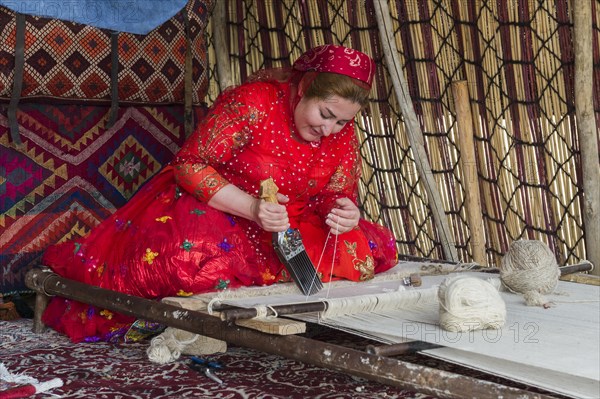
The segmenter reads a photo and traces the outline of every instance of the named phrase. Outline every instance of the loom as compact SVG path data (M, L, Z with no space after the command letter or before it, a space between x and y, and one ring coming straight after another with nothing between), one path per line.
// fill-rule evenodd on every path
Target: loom
M491 382L405 362L393 356L412 350L420 350L427 355L494 373L568 396L585 397L598 388L598 363L593 357L596 352L589 345L597 345L598 327L598 286L560 282L559 289L570 295L559 295L560 302L553 319L541 316L547 309L526 307L516 295L506 293L514 317L500 335L481 332L474 343L484 347L474 350L469 347L472 334L451 337L435 327L435 287L450 273L474 273L483 278L494 278L494 274L474 272L468 267L451 264L433 264L429 262L400 262L398 266L367 283L337 282L326 284L320 295L336 298L379 296L379 301L367 300L365 306L370 312L357 315L329 314L312 311L292 314L277 319L317 323L380 341L382 346L370 345L363 351L317 341L294 333L285 335L263 333L260 329L243 327L243 323L221 320L222 315L208 314L208 305L228 311L264 306L274 309L287 303L333 308L334 300L328 300L327 305L306 304L306 298L300 295L288 284L267 287L245 288L216 295L205 294L187 298L166 298L160 302L139 298L65 279L47 270L35 269L27 274L27 286L37 291L34 328L37 333L43 331L41 315L50 296L57 295L183 330L354 375L378 382L445 398L490 397L517 398L545 398L549 396ZM508 355L515 352L529 356L527 347L536 332L553 331L544 348L535 347L534 353L544 355L530 364L521 363ZM563 342L569 328L567 322L580 323L579 346L572 342L567 348ZM420 271L423 285L419 288L407 285L407 277ZM553 356L561 361L561 369L543 363ZM397 297L387 303L387 309L375 308L373 302L386 302L385 297ZM506 344L519 333L520 347ZM575 266L574 270L589 270L590 263ZM259 324L269 324L269 317L263 316L263 320L253 320ZM522 320L539 325L538 330L531 330L531 325ZM398 327L385 328L393 319ZM564 273L573 271L572 266Z
M222 321L219 317L208 315L196 309L197 302L202 302L194 297L181 303L162 303L124 295L64 279L48 271L34 270L28 274L28 286L38 291L36 313L36 331L42 331L40 317L49 295L57 295L91 304L129 315L159 322L178 328L225 340L229 342L250 347L345 372L372 380L441 397L463 398L468 397L493 397L516 398L545 397L533 393L442 371L406 363L400 360L389 357L407 350L420 349L441 357L444 351L454 351L455 361L467 364L473 362L473 355L460 352L463 358L458 360L456 348L432 348L438 345L421 341L415 341L368 347L364 352L318 342L296 335L283 336L266 334L228 322ZM412 108L413 101L406 95L409 91L400 68L403 64L398 58L397 37L391 37L392 33L397 31L397 24L389 19L391 14L387 7L387 2L377 1L375 11L378 22L377 26L381 32L386 62L389 68L390 79L384 80L384 83L393 83L402 118L405 122L410 150L414 153L415 166L424 184L424 189L431 202L425 205L430 211L435 222L438 239L447 259L458 259L451 227L463 232L465 237L478 238L483 237L481 218L470 214L478 212L467 212L473 220L469 227L469 235L462 226L447 226L448 205L444 207L436 187L435 174L427 161L428 155L425 150L425 141L417 118ZM587 18L592 4L584 1L580 7L575 7L573 19L577 38L588 38L589 46L580 46L584 51L576 51L576 68L580 73L575 74L575 94L578 113L578 126L583 130L579 136L589 138L577 146L571 154L577 154L576 148L581 148L581 156L584 160L584 165L591 165L583 168L584 182L590 182L589 186L582 190L573 190L581 193L586 192L586 199L595 199L597 204L598 196L592 194L597 191L597 150L597 140L590 120L593 120L593 112L579 112L580 108L586 109L586 97L582 94L586 94L591 103L592 61L580 63L582 55L589 56L593 53L591 43L591 34L587 34L583 28L589 28L591 24L583 18L586 14L579 11L588 9ZM234 83L226 81L232 76L228 68L230 53L236 53L246 57L246 51L231 51L223 40L227 24L225 2L217 2L215 24L215 41L222 43L217 46L216 57L226 61L217 63L219 79L223 81L220 87L224 88ZM516 190L496 193L496 197L511 198L520 196L525 199L544 198L549 195L556 199L567 211L558 215L559 225L572 227L565 215L577 214L579 208L569 209L570 204L576 204L580 202L571 198L564 200L554 192L542 191L538 196L538 183L522 179L516 187L526 187L524 191ZM459 96L460 90L455 90L455 86L461 83L463 94L466 90L468 82L479 87L486 98L477 97L472 99L483 105L487 101L494 104L492 108L483 106L488 114L495 109L495 105L510 100L516 103L511 109L524 107L524 103L505 96L497 97L493 96L493 90L483 90L491 87L495 90L496 86L492 80L482 82L476 81L473 73L467 73L465 78L471 79L452 83L452 89L456 92L455 97L466 99L466 110L469 111L469 94ZM587 250L590 254L590 259L596 259L600 246L596 245L598 234L593 234L597 229L597 212L584 213L586 233ZM478 147L483 150L481 146L475 145L471 142L462 145L460 151L453 147L455 153L460 153L460 160L464 162L461 168L463 177L466 173L467 166L476 164L475 151L466 151ZM558 164L552 159L546 171L553 169L560 170L561 174L550 174L551 181L566 181L575 185L575 180L571 178L569 171L571 167L579 166L579 164ZM575 236L574 243L566 243L568 255L578 259L584 255L577 248L582 236L579 231L582 227L577 223L574 234L570 231L562 235L556 234L551 237ZM485 240L471 240L469 245L473 246L474 260L485 265L486 255ZM513 129L524 137L517 142L518 146L525 146L530 140L532 144L531 148L539 148L539 142L531 133L517 126ZM486 208L487 212L492 215L485 222L493 226L490 230L496 229L496 224L505 224L511 221L497 213L495 208ZM508 233L496 238L492 233L492 238L487 241L492 254L501 253L501 243L511 237ZM484 76L490 69L494 78L499 69L509 77L514 79L512 73L492 62L487 67L476 71ZM470 179L464 179L464 189L470 197L479 200L479 184L469 185ZM461 134L460 139L476 136L484 143L491 143L488 133L479 131ZM423 260L421 273L425 274L431 271L444 272L442 265L431 264L428 260ZM458 124L461 132L471 131L474 126L479 126L479 120L475 123L465 117L463 121L459 118ZM532 19L527 23L501 20L501 25L507 31L518 23L529 29L536 19ZM551 87L553 91L559 92L550 82L559 81L555 76L560 76L558 72L552 72L539 85ZM540 231L540 227L528 221L517 226L517 231ZM410 25L424 24L428 31L436 19L429 15L426 19L419 15L420 20ZM504 166L492 171L494 175L513 177L513 171ZM540 368L526 367L522 370L512 370L518 374L530 375L538 372ZM490 125L503 125L499 121L514 118L512 113L501 113L501 119L491 120ZM553 121L556 115L565 125L572 124L573 120L558 113L547 120ZM386 176L380 179L386 183L379 187L382 192L388 185L398 182ZM496 47L491 46L483 48L483 53L492 54L492 60L496 57ZM336 320L336 328L358 331L354 324L344 328L341 320ZM518 164L521 169L523 164L508 158L499 161L503 165ZM447 108L448 104L444 97L436 99L439 109ZM530 157L531 162L543 164L549 157ZM466 29L471 26L476 30L479 25L475 24L453 24L462 29ZM411 320L410 323L428 328L434 324ZM590 331L596 334L588 343L597 345L597 325ZM446 50L434 53L439 54L450 53L450 58L456 58L454 47L450 51ZM465 61L469 65L479 64L480 60L467 57ZM518 111L526 113L538 112L539 108L523 108ZM24 230L18 233L30 240L32 230ZM482 21L484 26L490 26L500 20L491 19ZM584 361L590 361L586 354L581 360L582 364L575 365L577 370L585 366ZM319 318L313 313L295 315L294 318L307 317ZM359 334L383 335L384 332L363 331ZM19 136L15 125L11 133L17 143ZM461 208L451 208L449 214L458 214L464 210ZM387 217L393 221L404 219L397 217L400 212ZM286 19L286 25L296 28L293 19ZM519 30L515 30L518 44L523 40ZM499 131L490 129L489 134L493 137L498 137ZM496 179L488 186L500 186L501 179ZM517 210L510 205L504 211L510 214ZM556 344L557 349L564 348L564 338ZM557 225L548 223L549 229L560 231ZM528 59L521 63L523 68L531 67ZM441 115L431 123L445 120L446 115ZM418 103L422 104L431 102L432 98L426 98L425 102L421 99ZM419 69L409 63L405 70ZM375 32L364 29L367 38ZM450 163L440 162L448 168L455 159L450 159ZM31 140L30 133L22 133L23 137ZM431 253L418 247L417 253ZM598 376L592 376L592 383L598 383ZM15 229L11 228L6 235L14 235ZM489 19L488 12L477 14ZM467 240L456 243L467 247ZM191 76L191 69L186 68L186 76ZM556 378L555 384L561 384L565 381ZM482 42L491 43L484 34ZM443 7L431 7L438 13ZM277 309L272 302L266 308ZM443 86L441 91L446 93L449 86ZM511 58L509 67L512 71L514 62ZM514 142L507 139L508 144L511 149ZM593 308L590 314L598 314L597 309ZM408 242L418 239L410 235ZM566 308L569 304L562 304L557 308ZM486 197L493 203L493 194ZM568 337L572 336L572 331L563 334ZM562 129L562 124L555 127L556 131ZM545 41L539 47L547 49ZM484 176L488 176L487 170L483 172L478 170ZM568 103L567 99L563 99L559 104ZM284 7L288 6L282 3L275 6ZM186 113L188 112L190 103L186 104ZM552 20L561 23L560 17ZM526 214L531 214L531 210L526 208ZM396 338L390 337L388 341L393 342ZM438 332L432 328L426 332ZM240 24L240 29L249 30ZM585 208L593 211L592 205ZM171 301L179 301L179 298L172 298ZM579 65L590 65L588 69ZM265 42L262 47L270 48ZM415 33L406 29L409 35ZM391 174L395 175L397 172L395 168ZM574 155L568 159L578 159ZM590 348L589 353L593 353L594 348ZM487 165L491 162L478 162ZM397 208L390 207L394 213ZM422 315L419 311L414 317ZM13 87L9 83L4 87ZM342 18L342 13L335 13ZM547 379L552 380L557 374ZM561 31L560 24L556 30ZM428 68L430 64L422 63ZM545 40L545 36L537 34ZM186 115L186 123L190 118ZM380 157L386 161L388 157ZM323 307L323 303L315 305ZM534 57L539 60L544 57ZM510 128L508 133L514 133ZM447 131L448 136L453 132ZM448 43L455 43L449 39ZM454 183L456 179L449 179ZM257 292L264 292L258 288ZM582 338L579 342L586 342ZM336 23L327 26L336 26ZM434 82L438 79L429 79ZM297 43L293 48L299 47ZM113 101L117 100L116 95Z

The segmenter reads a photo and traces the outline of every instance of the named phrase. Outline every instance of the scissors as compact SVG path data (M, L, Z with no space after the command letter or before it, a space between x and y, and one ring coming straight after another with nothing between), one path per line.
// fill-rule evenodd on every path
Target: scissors
M200 358L196 357L190 357L192 363L187 365L194 370L202 372L205 376L217 383L222 385L223 381L214 374L213 369L222 369L225 367L221 363Z

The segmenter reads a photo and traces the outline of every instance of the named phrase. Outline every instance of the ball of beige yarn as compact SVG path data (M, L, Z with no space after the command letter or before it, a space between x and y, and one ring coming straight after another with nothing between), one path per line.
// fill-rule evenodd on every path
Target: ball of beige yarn
M555 256L546 244L537 240L520 240L512 242L501 262L500 271L500 278L503 284L510 290L514 292L523 294L528 306L541 306L548 303L542 295L552 293L557 286L560 275L560 271Z
M460 332L471 331L483 329L501 329L506 322L506 306L496 287L488 281L474 277L457 275L446 279L438 288L438 297L440 305L439 314L440 325L445 331Z

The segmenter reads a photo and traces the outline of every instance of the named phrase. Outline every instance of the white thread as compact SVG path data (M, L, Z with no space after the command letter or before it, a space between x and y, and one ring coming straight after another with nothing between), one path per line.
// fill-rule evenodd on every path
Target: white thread
M332 257L332 261L330 270L329 275L330 281L331 281L333 274L333 270L335 262L337 250L338 238L338 234L335 234L334 247L334 249ZM326 298L329 298L331 288L331 284L327 286ZM340 232L339 231L339 224L340 223L336 222L336 231ZM331 234L331 229L328 235Z
M261 305L253 307L255 310L257 314L253 319L259 319L266 320L276 318L278 317L278 313L272 305ZM269 309L272 313L270 316L269 313Z
M153 338L147 351L147 354L150 361L161 364L164 364L172 362L178 359L181 355L186 345L192 344L194 342L199 338L199 335L194 335L190 340L180 340L175 337L175 329L168 329L160 335Z
M268 317L274 318L277 318L278 317L278 313L271 305L267 305L267 308L271 310L273 313L273 315Z
M326 238L325 242L323 246L323 250L322 250L316 269L318 273L318 271L319 269L325 252L327 243L329 239L331 232L330 230Z
M554 255L548 246L543 242L536 240L520 240L512 243L501 261L500 276L503 284L512 292L523 294L523 295L528 306L549 306L543 295L552 293L557 286L560 275L560 271Z
M233 289L216 292L211 292L203 294L198 294L191 297L198 309L203 310L207 303L213 302L212 307L230 300L245 298L270 296L279 295L295 295L298 291L297 286L292 282L287 283L280 283L267 286L244 286ZM400 270L396 272L385 272L380 274L376 274L373 279L369 280L369 283L373 283L394 280L401 280L405 277L414 272L413 270ZM331 288L338 288L351 286L356 284L356 282L347 280L336 280L329 283L324 283L324 285L331 285ZM440 273L447 274L453 271L453 269L440 269ZM423 277L432 273L428 273L422 269L417 270Z
M6 367L0 362L0 379L9 382L13 383L26 384L36 384L40 382L35 378L20 374L16 374L10 373Z
M216 305L220 305L221 303L221 298L217 297L215 297L208 302L207 307L207 311L209 315L213 315L214 313L213 307Z
M433 303L437 303L437 286L429 289L406 291L397 291L372 295L365 295L352 297L338 298L330 298L324 301L327 303L327 309L320 314L323 319L332 318L346 315L355 314L377 312L410 308L412 310L426 308Z
M63 381L59 378L55 378L48 381L43 382L39 382L36 378L31 377L21 374L16 374L10 373L4 364L0 363L0 380L2 380L11 383L23 384L27 384L32 385L35 389L36 393L42 393L54 388L60 387L63 385Z
M60 378L55 378L48 381L42 382L38 384L34 384L36 391L36 393L43 393L51 389L61 387L63 386L63 382Z
M329 238L329 233L328 236L326 238L325 245L324 243L323 249L320 256L316 269L317 269L317 273L320 267L321 262L324 255L325 250L327 242Z
M316 269L316 274L318 277L318 272L320 268L321 263L326 249L327 243L331 234L331 231L329 231L324 244L323 247ZM305 301L308 301L309 299L309 295L306 295L305 297ZM329 292L329 291L330 290L326 291Z
M497 289L489 282L475 277L463 276L448 277L440 286L438 293L440 308L439 313L440 325L444 330L456 332L461 331L470 331L482 329L500 329L506 321L506 306Z
M323 246L323 250L320 256L316 269L318 274L321 264L329 239L331 235L331 230L329 230L324 244ZM334 250L333 255L332 262L329 274L330 281L331 283L331 278L333 271L335 260L337 245L337 236L336 234L334 244ZM326 298L328 298L330 294L331 284L329 284L327 288L326 294ZM305 302L309 300L308 294L305 298ZM336 230L339 225L338 225L336 221Z

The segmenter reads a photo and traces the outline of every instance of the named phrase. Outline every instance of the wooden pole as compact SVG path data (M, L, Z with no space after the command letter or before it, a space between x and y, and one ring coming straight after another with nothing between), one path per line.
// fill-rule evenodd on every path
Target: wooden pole
M386 63L407 129L408 137L415 159L416 166L425 188L434 220L446 259L453 261L459 261L452 232L449 227L444 210L441 198L434 179L424 144L424 139L409 93L397 53L397 49L393 35L394 31L387 0L379 0L374 2L375 13Z
M229 56L229 48L227 40L227 35L226 31L227 27L227 0L218 0L215 4L212 16L212 28L214 39L214 45L219 88L221 92L226 88L233 84Z
M460 151L460 163L464 178L463 184L466 197L467 217L469 222L470 238L473 260L480 265L487 265L485 246L486 241L483 224L478 176L474 142L474 127L467 81L456 81L451 84L457 120L458 130L458 144Z
M595 266L592 273L600 276L600 165L598 141L598 130L596 126L593 103L593 64L591 0L578 1L574 9L573 19L574 25L575 75L575 97L576 119L580 142L583 182L583 218L587 259Z

